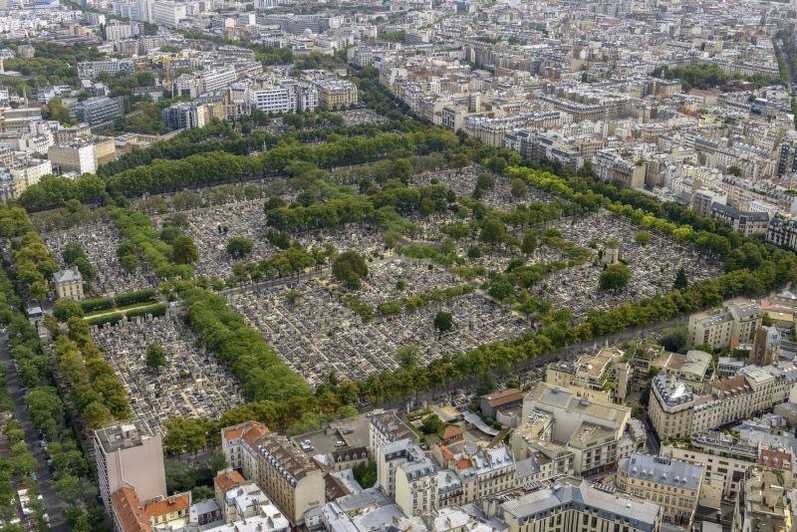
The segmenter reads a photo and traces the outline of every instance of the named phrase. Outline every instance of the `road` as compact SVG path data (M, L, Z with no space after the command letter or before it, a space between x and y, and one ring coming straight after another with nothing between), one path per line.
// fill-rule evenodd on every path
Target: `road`
M6 385L9 396L13 402L14 417L22 426L25 433L26 441L30 450L37 460L38 466L36 473L39 493L43 496L46 510L50 518L51 529L60 532L68 532L64 517L64 505L55 492L51 483L52 477L47 466L47 457L38 442L38 433L31 423L30 418L25 402L25 392L18 380L17 372L11 360L7 336L3 334L0 338L0 361L6 369Z

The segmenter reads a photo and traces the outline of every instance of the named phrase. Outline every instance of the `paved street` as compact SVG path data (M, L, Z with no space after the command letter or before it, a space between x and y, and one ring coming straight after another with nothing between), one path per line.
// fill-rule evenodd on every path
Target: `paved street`
M38 445L38 435L30 420L29 414L25 405L25 393L19 382L16 370L11 361L7 337L4 333L0 339L0 359L6 370L6 384L9 395L13 402L14 416L21 424L25 432L26 440L31 451L36 458L38 463L37 475L39 492L44 498L46 510L50 518L52 530L67 532L68 528L65 522L63 513L64 507L62 503L55 493L51 482L52 478L47 466L47 457L40 445Z

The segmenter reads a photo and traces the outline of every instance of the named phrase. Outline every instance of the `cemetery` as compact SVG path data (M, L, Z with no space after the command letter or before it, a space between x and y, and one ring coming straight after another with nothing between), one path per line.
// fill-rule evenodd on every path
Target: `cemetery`
M58 261L59 267L64 268L63 250L68 244L73 243L79 244L84 250L89 261L94 268L96 277L91 286L91 293L98 295L112 295L150 287L156 284L154 277L146 272L140 267L130 271L123 268L117 252L121 239L119 234L111 221L103 221L94 224L78 226L64 230L43 234L44 239L53 256Z
M91 334L96 344L104 353L126 390L135 416L147 422L153 429L158 430L171 417L179 416L216 418L243 400L236 380L218 363L213 355L197 345L194 333L176 315L168 314L162 317L138 317L113 325L109 324L92 327ZM161 361L153 360L149 351L159 349L163 354Z

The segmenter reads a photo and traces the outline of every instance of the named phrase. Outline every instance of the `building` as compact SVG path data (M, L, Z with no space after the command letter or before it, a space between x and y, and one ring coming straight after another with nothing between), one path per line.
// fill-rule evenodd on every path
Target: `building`
M688 444L676 443L664 445L661 450L662 455L697 465L704 469L706 478L713 478L720 492L719 496L722 500L735 502L743 486L743 482L747 471L756 464L791 471L794 460L793 452L781 449L780 442L765 443L732 436L716 430L693 435ZM778 460L771 460L773 453L777 456ZM787 459L780 457L786 453Z
M421 453L420 458L416 460L408 460L398 466L395 471L395 488L394 497L396 502L405 514L409 516L417 516L429 514L438 507L438 469L430 459Z
M522 407L523 397L523 393L519 390L512 388L509 388L485 395L480 398L480 410L484 416L495 419L499 410L517 407Z
M53 277L57 298L69 298L77 301L82 300L84 296L82 275L77 268L69 268L56 272Z
M401 440L408 439L414 442L416 439L416 435L397 414L395 410L375 410L368 414L369 424L369 450L373 456L377 456L380 449L387 444Z
M686 383L676 378L663 374L658 375L651 380L651 395L648 407L648 413L652 424L661 440L681 439L761 414L787 399L792 388L797 380L797 368L793 363L761 367L752 365L742 368L738 374L731 377L716 379L708 384L704 393L702 387L695 391Z
M110 426L94 431L94 451L97 469L99 492L107 511L111 512L111 495L124 487L132 488L137 495L138 499L146 501L166 495L165 471L161 436L153 433L146 425L140 422L135 422Z
M114 532L151 532L152 528L147 519L144 513L144 508L136 494L136 490L128 486L123 486L112 494L110 507L111 518Z
M278 114L296 112L314 111L318 106L318 90L312 84L287 80L283 80L278 85L257 89L252 89L248 91L249 100L252 106L262 112Z
M162 25L173 28L178 26L183 19L187 18L187 4L175 1L165 0L155 0L152 4L152 22L156 24Z
M124 113L122 98L120 97L113 98L104 96L97 96L88 98L80 102L74 107L73 112L78 119L89 124L90 126L94 126L114 121L121 118Z
M134 62L129 59L106 59L108 60L86 61L78 63L78 76L82 79L87 79L94 80L101 74L108 74L114 76L120 74L130 74L134 72Z
M68 143L58 144L51 146L48 150L48 157L54 168L60 173L65 173L74 172L80 175L88 173L96 173L97 167L95 155L95 149L93 141L89 139L77 139Z
M766 237L766 241L775 245L793 250L797 250L797 220L779 215L772 217L768 226Z
M660 457L637 453L629 457L621 459L618 464L616 481L617 488L635 496L658 504L662 509L663 519L672 524L690 528L698 505L703 479L703 468L699 466L667 457Z
M318 89L320 107L325 110L336 110L348 108L358 103L358 95L357 86L349 80L327 79L322 79L314 82Z
M564 446L573 453L573 469L577 474L584 475L611 468L616 464L618 459L631 453L635 444L628 439L625 433L631 414L631 409L625 406L580 397L572 390L542 382L537 384L524 398L522 416L524 425L537 424L541 426L537 439L541 441L550 441ZM517 453L520 449L512 448Z
M133 36L133 28L131 24L127 23L121 23L118 21L114 20L105 26L105 37L107 42L114 42L129 39Z
M598 489L585 480L566 478L547 486L541 486L531 492L510 498L506 496L485 502L488 515L497 515L508 525L508 532L558 532L607 531L642 532L657 532L661 529L662 511L658 505Z
M597 401L612 402L610 401L622 402L626 395L631 374L631 369L628 363L624 361L625 354L622 350L615 348L602 348L595 353L582 355L573 363L564 361L550 364L546 368L545 382L568 388L575 392L577 396ZM611 253L605 253L606 257L614 255Z
M797 493L797 483L792 472L788 471L773 470L765 467L754 467L747 471L743 486L736 503L731 530L735 532L770 532L791 531L795 529L795 519L793 503L794 497Z
M756 330L750 359L753 364L761 366L771 365L777 359L781 341L781 335L777 328L773 326L761 326Z
M310 508L325 504L325 488L322 470L310 458L292 444L290 440L284 436L270 432L264 425L254 422L247 422L235 426L222 429L222 448L229 465L234 468L240 468L244 477L254 482L261 488L293 525L298 526L303 523L305 512Z
M763 314L758 304L748 300L737 299L729 301L723 304L722 308L694 314L690 316L688 326L688 335L689 343L693 346L708 346L714 349L734 348L742 344L752 344L755 332L761 324Z

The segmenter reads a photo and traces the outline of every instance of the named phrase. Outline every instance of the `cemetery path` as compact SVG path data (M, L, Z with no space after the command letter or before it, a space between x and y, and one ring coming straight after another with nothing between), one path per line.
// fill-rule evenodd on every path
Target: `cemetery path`
M38 465L36 473L39 493L43 496L46 510L49 516L52 530L60 532L68 531L64 516L64 505L53 489L52 476L47 466L47 456L40 444L37 432L31 421L25 402L25 390L19 382L16 369L11 359L7 336L3 334L0 338L0 362L5 368L7 391L13 403L14 417L22 425L27 443L31 452L35 456Z

